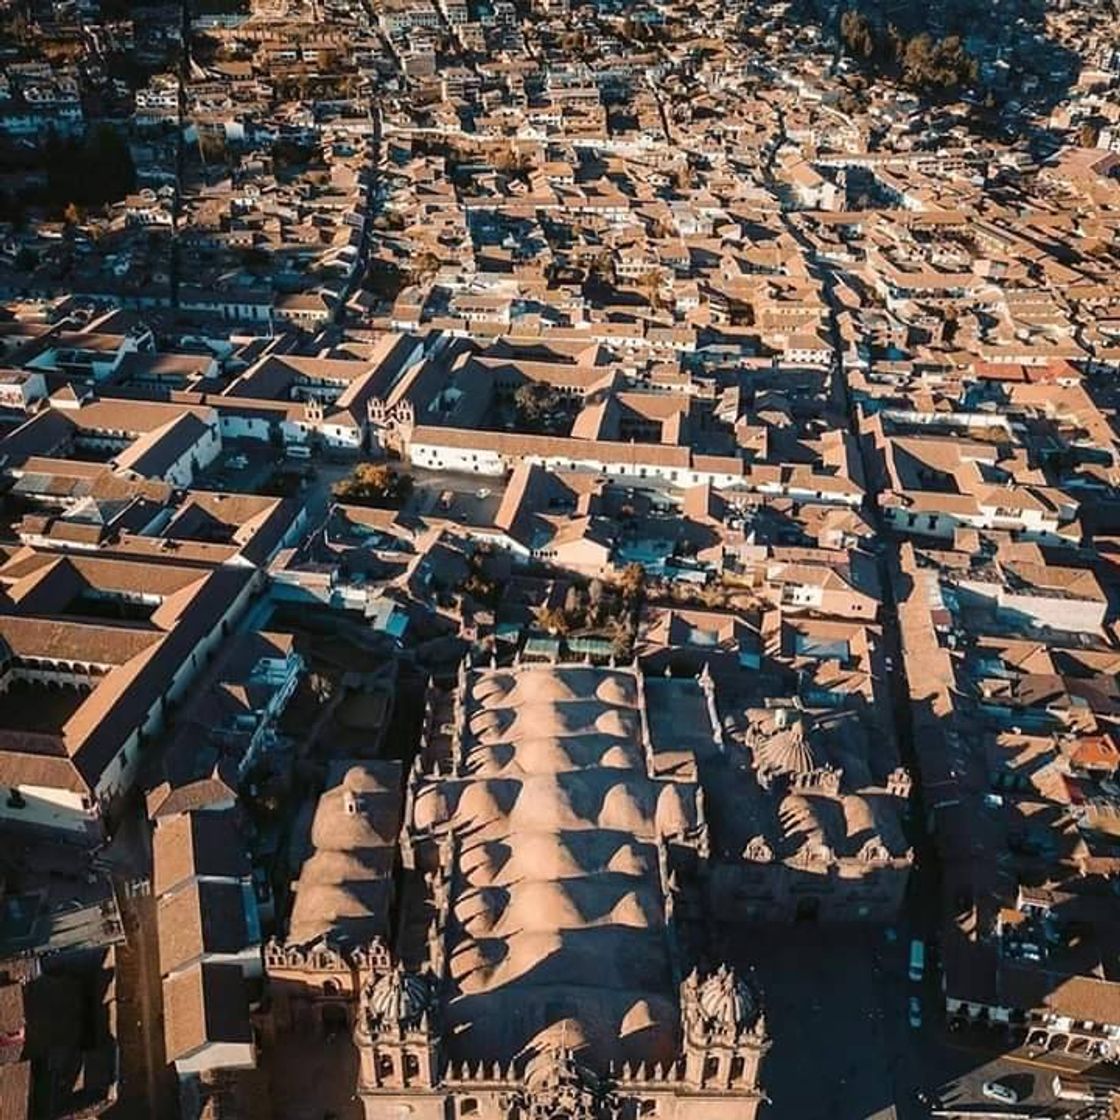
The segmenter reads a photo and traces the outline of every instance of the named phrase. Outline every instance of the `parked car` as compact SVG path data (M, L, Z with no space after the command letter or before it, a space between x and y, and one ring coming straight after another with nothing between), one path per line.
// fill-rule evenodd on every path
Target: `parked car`
M919 1029L922 1025L922 1017L921 1004L918 996L910 996L908 1003L908 1019L910 1027L914 1029Z
M1004 1104L1013 1105L1019 1103L1018 1093L1013 1089L995 1080L983 1083L982 1092L984 1096Z

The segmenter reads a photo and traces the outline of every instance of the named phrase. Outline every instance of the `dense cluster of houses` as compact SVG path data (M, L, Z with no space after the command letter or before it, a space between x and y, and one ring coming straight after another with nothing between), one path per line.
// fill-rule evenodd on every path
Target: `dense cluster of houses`
M965 37L976 85L932 104L899 83L867 83L831 35L786 4L437 0L253 0L253 4L132 5L127 19L100 17L96 2L0 10L0 150L0 593L0 1111L13 1117L98 1115L121 1103L144 1115L247 1115L261 1092L261 1053L310 1034L349 1032L361 1055L355 1088L369 1118L415 1103L424 1116L742 1116L759 1108L768 1036L753 987L728 969L682 969L704 923L899 922L916 879L927 898L944 1012L954 1026L992 1025L1074 1067L1120 1059L1115 897L1120 876L1119 393L1120 52L1089 0L1063 0L1037 22L1011 13ZM580 973L598 940L656 946L649 973L605 999L615 1036L598 1048L586 1006L556 990L544 1007L518 973L553 951ZM36 141L47 123L84 158L128 160L132 186L118 198L35 209L59 185ZM583 1060L617 1056L608 1097L590 1091Z

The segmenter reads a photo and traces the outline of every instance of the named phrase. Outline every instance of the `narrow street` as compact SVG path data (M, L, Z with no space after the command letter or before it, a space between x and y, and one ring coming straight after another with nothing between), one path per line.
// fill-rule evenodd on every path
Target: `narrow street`
M383 127L382 112L379 104L373 103L370 108L371 132L367 162L366 205L356 260L334 310L334 320L338 322L345 319L349 302L361 288L367 269L371 240L371 225L380 207L379 181L381 164L383 159Z
M177 1113L175 1076L166 1059L163 1034L163 1014L155 899L149 893L121 898L128 942L118 952L119 1037L121 1072L121 1090L119 1100L110 1115L112 1120L146 1120L157 1117L174 1117Z
M759 956L758 969L778 1020L776 1037L788 1037L800 1005L807 999L812 1013L802 1021L801 1031L820 1032L819 1045L808 1048L818 1055L829 1052L842 1037L841 1064L826 1077L804 1078L801 1064L806 1048L804 1034L795 1030L796 1043L787 1061L780 1041L771 1057L768 1082L794 1100L795 1113L775 1106L769 1110L772 1116L827 1120L918 1120L932 1114L919 1097L968 1078L977 1067L977 1056L945 1045L937 967L931 967L920 986L908 981L908 949L912 937L929 943L939 924L935 846L926 832L920 784L916 779L906 827L916 855L904 914L890 933L878 927L850 931L803 926ZM903 764L918 778L907 683L892 576L895 543L884 533L871 468L854 404L848 396L837 315L836 278L830 265L814 262L809 271L820 283L827 309L827 330L833 349L834 400L858 446L866 491L863 512L875 529L880 546L877 557L882 598L880 620L895 733ZM766 184L782 202L774 172L778 154L788 141L784 112L775 104L776 131L763 167ZM780 224L812 261L812 247L783 204ZM911 1000L917 1000L918 1026L911 1022ZM782 967L788 944L799 947ZM787 1015L791 1020L784 1031L779 1028Z

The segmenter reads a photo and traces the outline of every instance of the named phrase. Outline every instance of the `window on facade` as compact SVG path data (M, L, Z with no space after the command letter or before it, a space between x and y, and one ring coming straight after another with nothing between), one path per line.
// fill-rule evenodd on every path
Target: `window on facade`
M642 1117L652 1117L657 1115L657 1101L653 1100L644 1100L639 1103L638 1115Z
M745 1075L745 1059L741 1056L737 1056L732 1059L731 1070L731 1077L733 1080L740 1079Z
M459 1114L463 1117L478 1115L478 1101L473 1098L467 1098L460 1102Z
M704 1068L704 1076L706 1080L717 1076L719 1068L719 1060L715 1057L709 1057L705 1059Z
M410 1077L417 1076L420 1071L420 1066L418 1056L411 1054L406 1054L405 1059L405 1074Z

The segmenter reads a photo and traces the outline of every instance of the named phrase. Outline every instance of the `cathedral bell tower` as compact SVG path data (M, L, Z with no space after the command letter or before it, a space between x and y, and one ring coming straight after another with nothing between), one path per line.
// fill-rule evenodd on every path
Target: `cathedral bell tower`
M683 983L681 1004L684 1023L685 1081L694 1089L716 1092L749 1091L757 1088L759 1064L769 1045L763 1017L754 991L732 968L722 966L702 980L695 969Z
M355 1032L355 1041L360 1057L360 1090L432 1089L438 1078L438 1041L432 1029L430 1015L433 991L430 977L405 971L399 967L366 984L362 992Z

